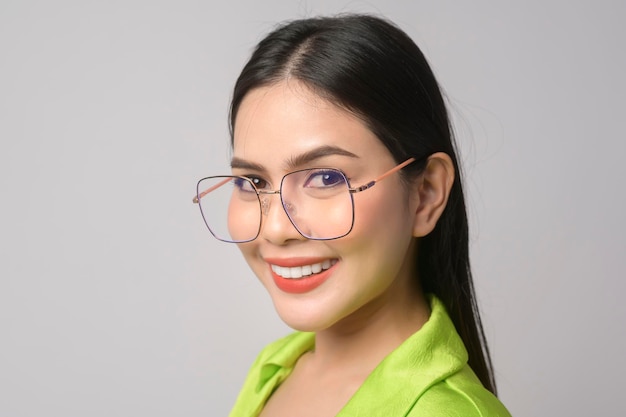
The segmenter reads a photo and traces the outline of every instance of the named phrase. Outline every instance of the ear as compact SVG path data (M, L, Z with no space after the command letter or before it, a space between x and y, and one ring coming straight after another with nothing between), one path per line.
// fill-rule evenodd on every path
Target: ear
M432 154L428 159L426 166L423 172L413 186L413 194L416 198L415 203L415 214L413 228L413 236L418 237L423 237L430 233L435 227L446 206L455 176L454 166L449 155L442 152Z

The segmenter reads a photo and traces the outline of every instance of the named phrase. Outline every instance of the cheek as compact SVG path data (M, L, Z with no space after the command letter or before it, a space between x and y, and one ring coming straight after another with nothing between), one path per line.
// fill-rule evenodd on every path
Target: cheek
M369 196L363 195L361 200L355 202L355 223L352 231L344 240L346 250L359 256L361 267L377 269L390 267L403 259L412 239L412 217L404 193L389 192L391 193L381 193L377 196Z
M388 232L391 237L406 230L406 226L412 224L412 218L404 189L398 184L386 184L382 183L381 187L389 186L388 189L380 190L377 194L373 193L376 190L371 190L372 194L368 195L366 190L359 200L355 199L355 212L354 229L358 234L371 235Z
M237 245L245 260L248 264L255 274L258 274L259 262L259 258L255 255L257 252L255 241L244 243L237 244Z
M226 222L229 234L232 240L239 241L249 240L258 235L260 229L261 219L261 213L259 205L256 200L243 200L233 195L230 200L226 219L222 222Z

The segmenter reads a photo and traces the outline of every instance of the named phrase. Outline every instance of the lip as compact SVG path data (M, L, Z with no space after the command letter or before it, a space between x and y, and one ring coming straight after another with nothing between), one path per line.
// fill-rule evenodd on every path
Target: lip
M271 265L275 265L285 267L295 267L320 263L330 258L319 258L304 257L300 258L283 258L279 259L271 258L264 259L268 264L268 268L273 279L277 287L282 291L293 294L303 294L311 291L323 284L332 274L338 262L335 262L331 267L316 274L313 274L307 277L291 279L283 277L277 274L272 270Z

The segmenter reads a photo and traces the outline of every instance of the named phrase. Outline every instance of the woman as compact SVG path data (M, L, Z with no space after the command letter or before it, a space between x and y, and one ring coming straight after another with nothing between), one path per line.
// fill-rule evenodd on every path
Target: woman
M195 199L212 234L220 240L237 243L248 263L267 290L281 319L298 331L266 347L256 359L230 416L265 416L509 416L497 398L493 373L474 295L468 256L468 227L458 164L447 113L439 87L422 53L406 34L386 20L362 14L296 20L279 27L260 42L235 84L230 119L233 154L231 175L201 179Z

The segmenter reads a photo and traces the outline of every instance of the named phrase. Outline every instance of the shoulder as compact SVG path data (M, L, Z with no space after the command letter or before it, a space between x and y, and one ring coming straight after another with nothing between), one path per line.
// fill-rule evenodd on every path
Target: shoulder
M455 374L434 384L421 395L410 412L409 416L427 415L431 417L511 417L509 413L501 402L489 391L485 389L469 367L465 366L462 370Z

